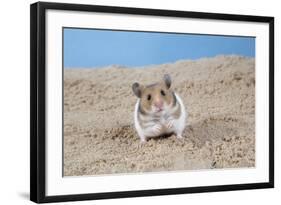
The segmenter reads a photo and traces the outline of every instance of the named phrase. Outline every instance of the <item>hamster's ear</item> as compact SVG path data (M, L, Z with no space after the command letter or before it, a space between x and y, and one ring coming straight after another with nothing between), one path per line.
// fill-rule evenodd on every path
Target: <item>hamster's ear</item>
M172 84L171 78L169 74L165 74L163 78L164 82L168 89L171 87L171 82Z
M132 89L135 95L139 98L141 97L142 87L143 86L139 85L140 84L136 82L132 85Z

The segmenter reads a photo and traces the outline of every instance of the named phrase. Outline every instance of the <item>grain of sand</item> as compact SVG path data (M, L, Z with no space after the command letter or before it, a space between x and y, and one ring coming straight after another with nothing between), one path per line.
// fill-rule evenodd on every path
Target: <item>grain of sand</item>
M120 66L112 66L96 69L64 69L64 176L73 176L124 173L151 172L202 169L255 167L255 59L239 56L217 56L212 58L205 58L197 60L184 60L169 64L156 65L139 68L128 68ZM131 85L136 81L145 84L149 84L161 79L166 72L172 76L172 87L181 97L186 107L189 116L182 141L178 140L175 136L155 138L142 145L133 125L133 112L136 99L131 89Z

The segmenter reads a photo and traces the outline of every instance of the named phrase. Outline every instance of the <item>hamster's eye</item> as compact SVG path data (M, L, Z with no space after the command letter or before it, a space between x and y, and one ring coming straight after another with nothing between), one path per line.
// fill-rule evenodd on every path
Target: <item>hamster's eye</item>
M167 94L162 90L161 91L161 95L164 96Z
M150 94L147 96L147 100L151 100L151 96Z

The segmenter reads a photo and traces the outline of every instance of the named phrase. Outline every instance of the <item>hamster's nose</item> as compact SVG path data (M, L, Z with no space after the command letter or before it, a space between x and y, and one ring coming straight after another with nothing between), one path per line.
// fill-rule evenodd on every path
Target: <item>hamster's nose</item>
M163 101L157 101L153 104L155 104L155 107L160 108L164 107L163 106Z

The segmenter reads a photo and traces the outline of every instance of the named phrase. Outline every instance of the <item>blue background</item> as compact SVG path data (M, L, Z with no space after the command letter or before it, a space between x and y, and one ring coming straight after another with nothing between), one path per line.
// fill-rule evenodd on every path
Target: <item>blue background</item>
M212 57L218 55L226 55L233 54L251 57L255 56L255 37L241 37L225 36L205 35L183 34L156 33L146 32L118 31L88 29L64 28L64 67L68 68L81 67L99 67L111 65L134 66L142 66L154 64L162 64L184 59L196 59L204 57Z

